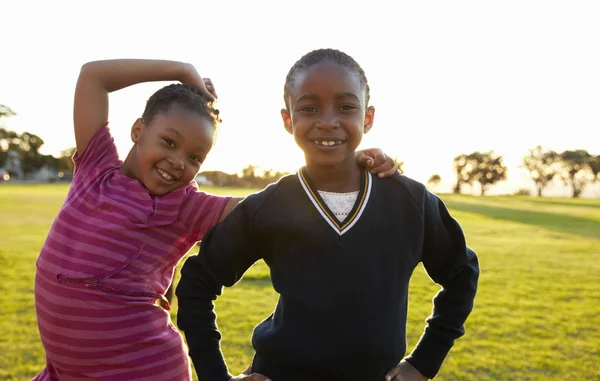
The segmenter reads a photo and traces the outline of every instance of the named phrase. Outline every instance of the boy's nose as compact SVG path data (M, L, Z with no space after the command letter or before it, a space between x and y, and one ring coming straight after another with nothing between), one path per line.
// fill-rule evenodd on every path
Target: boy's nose
M318 128L325 129L332 129L339 128L340 126L339 121L336 116L331 113L327 114L324 114L320 119L315 122L315 126Z

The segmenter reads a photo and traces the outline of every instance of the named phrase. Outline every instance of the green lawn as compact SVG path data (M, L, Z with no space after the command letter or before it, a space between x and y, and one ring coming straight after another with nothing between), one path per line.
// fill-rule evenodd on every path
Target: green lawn
M482 273L475 308L466 325L467 335L457 342L436 380L600 380L600 200L580 200L520 197L481 197L442 195L443 199L466 232L468 243L480 256ZM1 184L0 189L0 304L0 380L28 380L44 366L44 356L37 332L33 305L33 289L34 263L49 227L67 191L67 185L21 185ZM232 371L239 372L249 364L252 354L250 336L252 327L272 311L277 297L271 289L266 266L260 263L255 265L240 283L226 292L218 301L219 324L224 335L223 348ZM412 279L408 333L409 346L416 343L431 307L431 299L437 289L420 268ZM215 193L244 194L248 190L206 189ZM176 307L175 303L172 313L175 318Z

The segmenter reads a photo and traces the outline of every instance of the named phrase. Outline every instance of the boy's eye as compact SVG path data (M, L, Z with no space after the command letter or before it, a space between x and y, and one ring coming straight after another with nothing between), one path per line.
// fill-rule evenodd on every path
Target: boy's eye
M175 147L175 142L168 138L163 138L163 140L167 145L171 147Z
M357 108L355 105L350 104L346 104L344 105L343 105L339 108L343 111L349 111L353 110Z
M193 155L191 155L190 158L193 161L200 163L202 163L202 159L197 156Z
M299 111L304 112L315 112L317 111L316 107L312 106L304 106L299 109Z

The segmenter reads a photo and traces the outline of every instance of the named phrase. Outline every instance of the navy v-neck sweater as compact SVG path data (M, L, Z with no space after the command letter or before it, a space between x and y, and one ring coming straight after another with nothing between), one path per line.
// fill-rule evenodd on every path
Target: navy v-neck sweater
M274 381L364 380L383 381L385 375L405 356L408 288L411 275L418 263L422 262L428 274L443 289L434 297L434 308L422 337L407 360L425 376L434 377L455 340L464 334L463 324L472 309L479 272L477 257L467 246L460 226L449 214L442 201L419 183L401 175L379 180L365 172L357 202L345 221L340 224L321 198L304 169L243 200L224 221L209 231L202 241L199 255L190 257L185 263L177 290L179 306L178 325L184 332L198 377L203 381L221 381L230 379L219 345L221 336L217 328L213 302L225 286L234 285L252 264L262 258L269 267L273 286L280 296L273 314L255 327L252 338L255 355L251 371L266 375Z

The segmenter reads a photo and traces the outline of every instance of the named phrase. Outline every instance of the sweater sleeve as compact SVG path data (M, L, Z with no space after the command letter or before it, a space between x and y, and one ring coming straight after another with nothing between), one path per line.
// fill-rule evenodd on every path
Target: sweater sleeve
M465 237L459 224L450 215L445 205L437 196L425 190L424 207L424 237L422 262L429 276L442 287L433 300L434 305L432 314L427 319L427 325L422 336L413 351L406 359L426 377L433 378L438 372L447 354L453 345L455 340L464 335L464 322L472 310L478 282L479 272L478 258L474 252L466 246Z
M201 242L200 253L187 259L181 271L181 278L176 290L179 307L177 317L178 326L184 332L189 349L189 354L192 360L197 374L200 380L224 381L231 378L220 348L221 335L218 330L213 301L221 294L223 286L232 286L241 278L246 270L260 258L253 241L252 228L252 214L249 207L250 202L246 199L235 207L226 219L209 230Z

